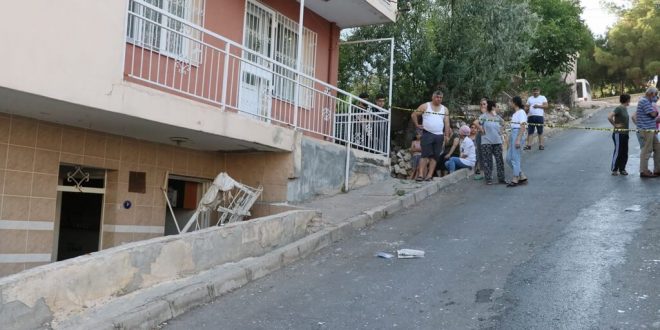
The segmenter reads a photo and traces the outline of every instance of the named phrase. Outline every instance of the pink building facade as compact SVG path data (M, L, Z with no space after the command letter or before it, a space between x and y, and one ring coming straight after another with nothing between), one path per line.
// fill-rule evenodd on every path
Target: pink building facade
M337 88L339 34L342 28L392 22L395 18L395 5L386 0L342 1L306 0L301 34L299 0L73 0L51 1L15 1L0 13L0 23L9 33L0 35L0 42L12 46L0 54L0 60L7 66L0 78L0 275L8 275L33 267L117 246L129 242L176 233L172 215L167 206L168 197L178 219L191 215L205 189L218 173L225 172L245 185L264 187L257 207L251 211L255 217L277 210L272 204L293 201L292 183L306 179L303 143L319 143L329 147L349 144L367 151L373 157L386 157L388 150L380 143L363 144L348 139L337 131L348 130L348 125L338 126L337 114L350 112L357 98ZM375 108L369 127L386 138L390 124L385 110ZM31 15L11 15L22 11Z

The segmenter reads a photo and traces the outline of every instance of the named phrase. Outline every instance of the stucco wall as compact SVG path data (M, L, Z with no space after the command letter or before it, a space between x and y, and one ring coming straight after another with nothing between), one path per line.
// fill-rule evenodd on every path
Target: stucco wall
M303 137L301 143L301 162L300 175L296 178L289 181L287 195L287 199L291 202L303 201L319 195L331 195L341 192L345 182L346 147L336 144L307 137ZM350 162L349 189L361 187L370 183L383 180L389 176L389 169L386 158L357 150L351 150Z

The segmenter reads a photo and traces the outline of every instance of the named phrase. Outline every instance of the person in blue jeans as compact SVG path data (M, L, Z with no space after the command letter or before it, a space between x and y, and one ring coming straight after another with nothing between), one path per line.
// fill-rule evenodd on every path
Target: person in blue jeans
M467 125L463 125L459 130L459 138L461 142L460 147L460 157L452 157L444 163L446 167L450 173L454 172L459 169L464 168L468 168L470 169L475 166L476 162L476 149L474 143L469 137L471 130Z
M507 185L507 187L514 187L520 184L527 182L527 178L522 171L521 166L521 144L527 123L527 117L523 105L522 100L519 96L515 96L511 101L511 105L515 111L511 119L511 131L507 155L507 163L513 170L513 175L511 180Z

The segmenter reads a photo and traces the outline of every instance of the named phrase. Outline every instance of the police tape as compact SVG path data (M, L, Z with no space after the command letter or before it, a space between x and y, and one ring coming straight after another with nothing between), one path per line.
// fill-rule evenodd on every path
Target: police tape
M618 128L608 128L594 127L578 126L562 124L544 123L524 123L528 126L541 126L549 128L569 129L580 130L598 131L615 132L652 132L659 133L660 131L659 129L640 129L636 128L632 129ZM456 115L450 115L449 119L478 120L481 122L485 121L500 122L512 124L517 124L522 125L523 123L517 122L506 121L502 119L481 119L477 117L466 116ZM397 109L412 112L416 111L416 110L397 107L393 106L392 109ZM438 115L445 116L445 114L438 113L433 115Z

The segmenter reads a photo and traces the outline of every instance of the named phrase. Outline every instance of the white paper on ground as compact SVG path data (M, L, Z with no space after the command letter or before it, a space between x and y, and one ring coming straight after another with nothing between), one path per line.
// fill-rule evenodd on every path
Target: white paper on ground
M624 211L629 212L637 212L641 211L641 206L639 205L632 205L632 206L625 209Z
M421 258L425 256L425 252L421 250L407 249L401 249L397 251L398 257L403 259L408 258Z

